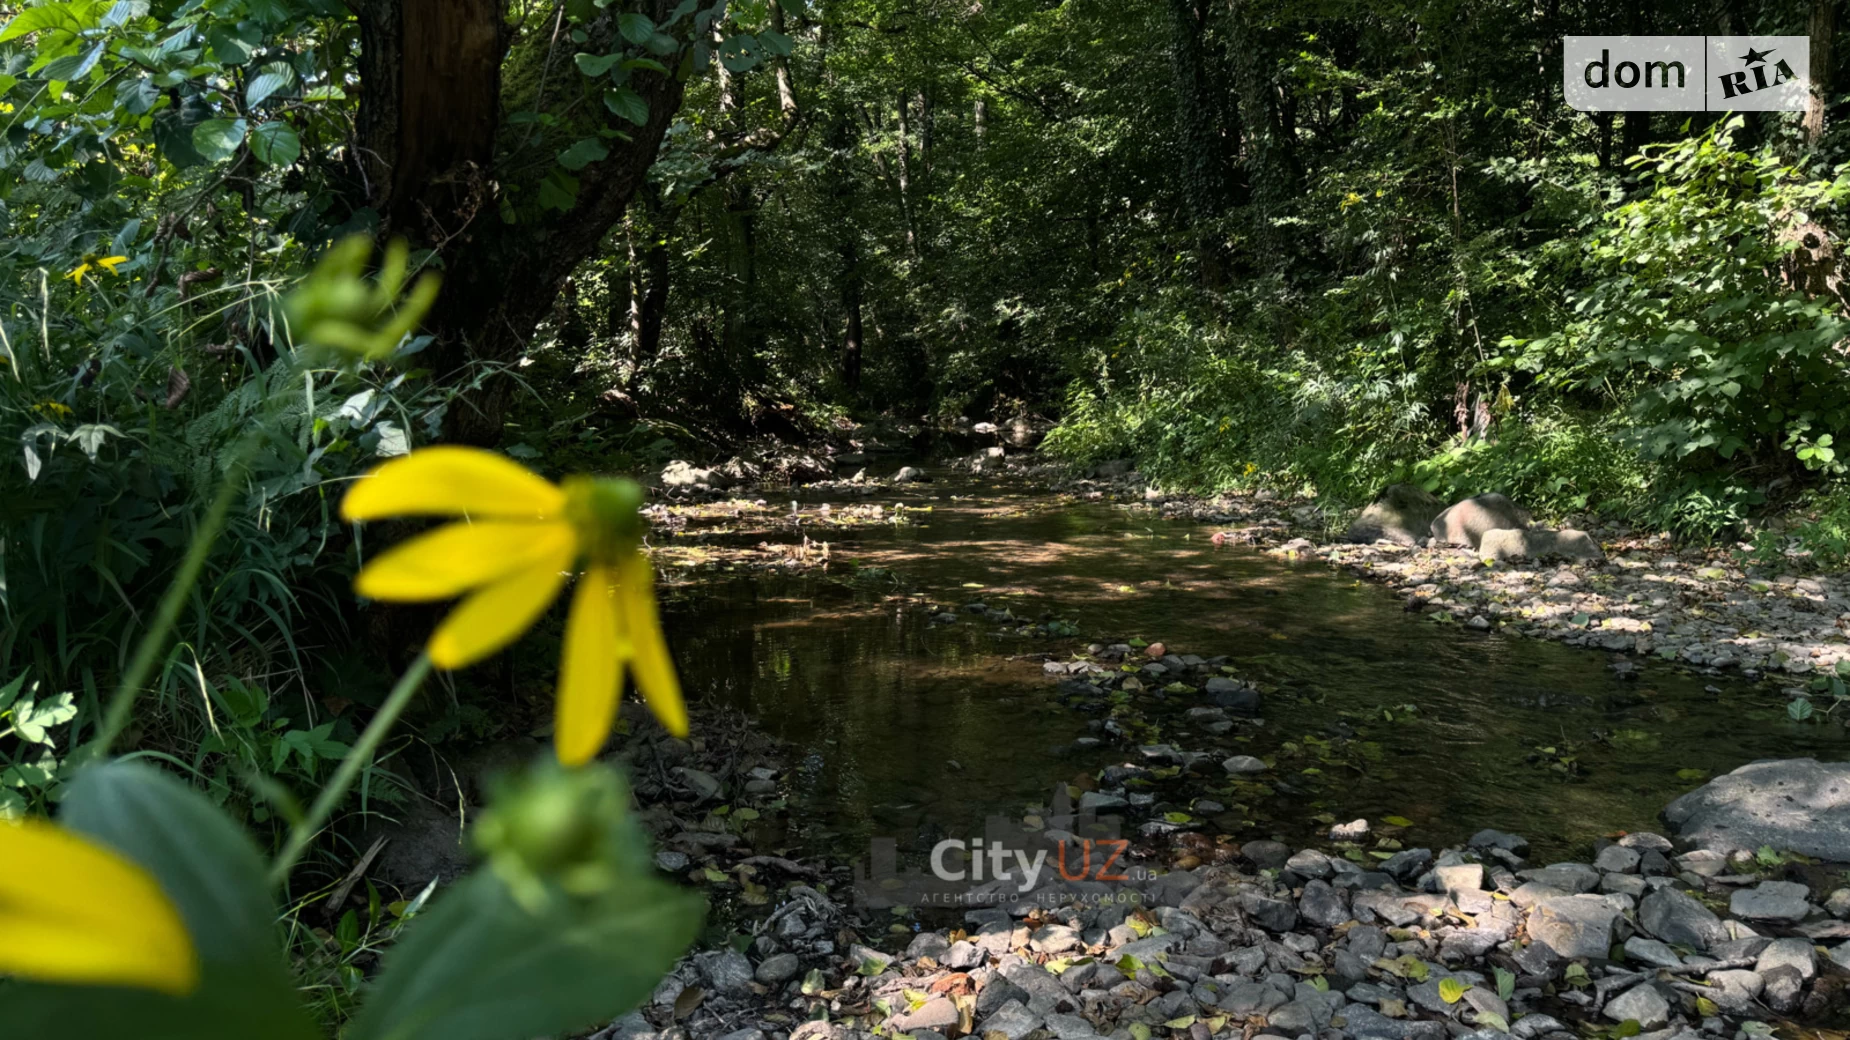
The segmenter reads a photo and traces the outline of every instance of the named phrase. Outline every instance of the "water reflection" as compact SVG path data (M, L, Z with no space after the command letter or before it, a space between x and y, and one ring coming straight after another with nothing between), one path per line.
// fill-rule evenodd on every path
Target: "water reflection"
M1187 749L1231 748L1264 756L1336 735L1350 750L1326 763L1301 755L1274 776L1290 788L1252 806L1253 825L1235 836L1303 839L1326 828L1316 817L1410 817L1417 843L1450 843L1485 825L1523 832L1543 854L1581 852L1599 833L1655 827L1658 809L1695 783L1686 770L1722 773L1755 758L1803 754L1842 755L1841 727L1790 724L1770 691L1732 683L1706 693L1710 680L1657 667L1628 682L1608 670L1608 655L1433 624L1403 612L1394 596L1316 564L1292 565L1246 549L1212 549L1204 528L1170 524L1102 504L1054 508L1016 493L996 492L960 502L943 489L907 494L907 502L933 507L916 525L828 532L837 565L832 574L704 580L677 605L677 654L690 690L734 702L803 752L796 819L814 847L854 853L875 835L915 848L1042 800L1057 780L1074 780L1124 756L1123 750L1071 751L1087 719L1061 706L1037 659L1010 659L1048 649L1065 653L1086 642L1001 636L994 622L934 623L909 590L951 606L978 599L1036 621L1044 614L1076 621L1084 636L1161 638L1173 651L1229 655L1244 677L1275 685L1264 705L1265 727L1241 746L1204 737L1172 719L1164 738ZM848 580L847 560L892 571L906 582Z

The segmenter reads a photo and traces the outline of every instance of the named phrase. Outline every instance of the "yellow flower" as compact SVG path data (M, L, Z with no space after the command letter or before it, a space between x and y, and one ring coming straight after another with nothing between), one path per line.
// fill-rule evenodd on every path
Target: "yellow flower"
M640 490L631 482L575 477L557 486L493 452L439 445L385 463L354 485L341 502L342 517L356 521L408 516L451 516L463 518L393 547L363 568L354 585L361 595L387 601L423 601L465 597L434 631L427 648L433 663L444 670L465 667L502 649L532 625L553 601L576 562L585 563L566 623L555 724L555 746L559 761L572 766L589 761L602 746L614 722L625 663L647 705L667 729L679 737L688 733L686 712L657 618L651 565L641 553Z
M44 820L29 818L0 825L0 910L0 973L51 983L133 986L184 996L199 984L197 954L178 910L149 873L116 852Z
M48 418L59 419L68 419L72 414L72 409L58 401L47 400L34 406L34 410Z
M129 260L126 256L97 257L93 254L87 254L80 264L63 277L72 279L78 286L82 285L84 275L96 268L101 268L114 276L116 266Z

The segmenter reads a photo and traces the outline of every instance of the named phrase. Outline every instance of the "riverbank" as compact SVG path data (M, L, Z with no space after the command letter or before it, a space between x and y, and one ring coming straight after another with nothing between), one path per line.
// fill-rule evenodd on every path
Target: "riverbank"
M915 578L908 592L869 596L869 631L913 633L890 650L922 643L954 655L988 654L1004 672L1031 670L1074 714L1097 722L1089 747L1116 757L1080 778L1049 768L1085 809L1121 816L1135 864L1153 875L1075 900L950 912L862 905L847 862L808 855L782 836L798 794L848 749L821 739L808 759L754 748L730 769L724 740L703 738L697 754L654 746L631 767L660 781L647 802L671 870L715 898L727 930L679 968L641 1012L605 1032L606 1037L861 1038L873 1035L1055 1037L1323 1036L1324 1040L1499 1035L1496 1016L1521 1040L1564 1040L1584 1024L1623 1036L1633 1015L1647 1034L1745 1040L1792 1013L1811 1019L1833 1007L1842 977L1829 954L1846 934L1834 877L1777 851L1732 862L1649 837L1601 840L1530 860L1519 841L1438 841L1469 820L1523 831L1523 821L1469 807L1438 761L1423 782L1433 801L1332 827L1324 842L1279 844L1273 817L1248 811L1264 799L1340 805L1345 787L1380 784L1396 758L1347 760L1379 738L1438 755L1441 732L1342 712L1307 738L1295 727L1337 683L1327 669L1311 684L1264 691L1257 705L1210 703L1209 686L1237 702L1271 647L1299 647L1303 630L1229 630L1240 661L1048 641L1042 654L1020 653L1029 590L1094 621L1087 638L1141 624L1153 640L1184 628L1160 605L1178 595L1202 610L1271 618L1265 597L1286 586L1347 586L1210 549L1205 533L1143 535L1125 515L1201 520L1290 562L1343 563L1351 547L1309 541L1321 528L1298 504L1255 498L1194 501L1082 487L1044 498L1020 493L1021 484L880 484L857 505L907 506L913 526L822 525L844 511L833 487L811 489L717 519L735 527L697 545L835 543L832 553L771 586L802 598L874 564ZM725 669L766 659L803 673L791 651L826 634L834 655L852 615L845 592L812 623L781 614L746 639L754 650ZM1374 597L1348 589L1346 623L1418 629L1430 640L1478 647L1477 636L1357 607ZM1532 801L1563 802L1602 784L1555 786L1554 760L1528 768L1510 759ZM973 758L918 722L906 720L925 762ZM1732 912L1736 893L1785 902L1775 922ZM1659 917L1690 918L1707 946L1666 938ZM809 679L866 693L867 665ZM1023 752L1050 726L1030 712L1009 744ZM1619 689L1661 685L1656 679L1628 685L1590 662L1574 673ZM1059 813L1049 804L1015 821L1045 831ZM1088 500L1124 508L1057 508L1038 520L1022 511ZM1644 734L1634 733L1611 754L1634 764ZM1520 723L1554 741L1560 715ZM1420 557L1356 553L1356 560L1409 564ZM1812 941L1804 964L1790 941L1761 963L1778 940ZM1424 703L1436 720L1465 721L1437 702ZM1664 774L1652 810L1679 788ZM1659 890L1685 891L1701 913ZM1534 646L1528 656L1580 659ZM1618 822L1582 798L1585 813ZM952 555L926 556L927 541Z
M1053 489L1081 497L1105 496L1163 517L1216 525L1227 543L1255 546L1293 560L1319 561L1401 593L1409 610L1480 631L1494 630L1620 654L1673 661L1713 673L1736 671L1751 679L1773 676L1808 680L1850 674L1850 574L1800 575L1748 561L1726 547L1678 547L1668 535L1567 517L1561 526L1583 528L1602 550L1603 560L1487 561L1470 548L1347 543L1334 536L1343 517L1327 516L1313 503L1260 494L1204 497L1157 492L1132 473L1105 479L1055 479Z

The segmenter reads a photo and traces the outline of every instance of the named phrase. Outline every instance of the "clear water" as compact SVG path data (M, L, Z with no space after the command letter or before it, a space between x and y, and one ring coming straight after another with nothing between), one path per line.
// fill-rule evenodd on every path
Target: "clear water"
M1180 653L1229 656L1241 677L1267 684L1262 728L1209 739L1172 721L1162 738L1186 750L1280 755L1280 768L1257 784L1201 794L1239 804L1209 823L1239 839L1310 840L1332 819L1407 817L1409 843L1449 844L1486 825L1525 834L1543 856L1582 854L1599 834L1661 827L1655 816L1673 797L1701 782L1686 770L1718 774L1760 757L1845 754L1843 728L1789 722L1776 690L1646 664L1641 679L1619 679L1604 653L1440 625L1403 611L1393 594L1317 564L1290 564L1247 548L1212 548L1206 528L1099 504L1060 505L1021 491L940 484L871 501L932 506L917 525L826 532L836 564L826 573L699 579L681 588L672 611L677 656L690 692L733 702L797 750L796 839L814 849L858 855L871 837L890 837L916 851L946 833L975 833L989 814L1018 815L1062 781L1079 782L1103 765L1136 755L1127 748L1071 751L1089 718L1062 706L1035 653L1069 655L1089 642L1140 636ZM1037 621L1045 610L1078 623L1080 638L1053 639L1000 635L994 622L933 623L921 600L954 608L975 599ZM891 571L893 578L856 580L850 563Z

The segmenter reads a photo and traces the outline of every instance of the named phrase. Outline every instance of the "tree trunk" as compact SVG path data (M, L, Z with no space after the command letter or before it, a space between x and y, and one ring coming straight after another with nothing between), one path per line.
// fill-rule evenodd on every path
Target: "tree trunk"
M898 191L908 254L916 257L917 251L916 233L911 195L912 163L908 96L903 92L899 95L897 107L897 129L898 145L896 170Z
M859 391L863 361L863 329L861 285L857 248L850 231L841 248L843 267L843 304L846 315L846 324L841 353L841 372L844 385L851 392Z
M684 85L673 75L639 71L629 84L649 107L648 118L638 127L604 111L604 125L629 137L609 141L609 156L574 173L578 188L570 209L524 212L511 224L501 217L501 197L511 188L523 189L516 201L531 199L553 164L534 161L536 151L558 146L524 127L503 133L500 71L511 44L501 0L370 0L360 4L362 102L356 128L371 203L382 216L383 231L434 251L444 274L443 291L425 324L437 341L426 355L440 376L454 376L473 363L503 364L515 361L538 323L549 313L564 278L599 247L639 189L682 99ZM471 403L449 410L445 436L465 443L492 444L499 440L511 381L491 379ZM581 47L556 35L557 20L530 42L545 50L541 90L549 77L577 76L570 53ZM592 26L591 47L617 47L614 10ZM661 23L672 13L673 0L638 0L636 8ZM673 69L680 58L671 54L662 63Z
M1835 0L1813 0L1809 17L1811 90L1804 116L1804 130L1807 142L1816 146L1824 134L1826 112L1834 86L1833 63L1834 40L1837 17Z

